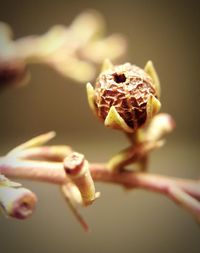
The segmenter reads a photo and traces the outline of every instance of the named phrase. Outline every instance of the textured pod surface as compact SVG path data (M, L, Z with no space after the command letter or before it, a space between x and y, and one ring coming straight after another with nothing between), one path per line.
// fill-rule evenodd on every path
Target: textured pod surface
M157 95L150 76L142 69L134 65L127 63L122 65L116 66L112 68L101 73L97 79L96 83L95 92L95 103L98 117L104 121L111 107L114 106L121 117L123 118L127 125L133 129L137 129L145 123L147 117L146 108L148 99L151 94L157 97Z

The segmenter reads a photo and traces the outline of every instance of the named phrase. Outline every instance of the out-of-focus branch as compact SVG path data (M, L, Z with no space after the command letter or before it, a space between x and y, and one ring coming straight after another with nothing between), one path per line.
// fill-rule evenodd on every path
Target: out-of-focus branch
M71 78L76 81L85 83L95 77L97 66L107 57L113 60L119 59L126 52L126 41L123 35L118 34L114 34L106 36L106 27L104 19L97 11L89 10L82 13L75 18L71 25L67 27L63 25L56 25L51 28L43 35L35 35L24 37L13 41L12 30L7 24L0 22L0 85L4 87L12 85L20 85L28 81L28 76L27 64L32 63L42 63L50 66L63 76Z

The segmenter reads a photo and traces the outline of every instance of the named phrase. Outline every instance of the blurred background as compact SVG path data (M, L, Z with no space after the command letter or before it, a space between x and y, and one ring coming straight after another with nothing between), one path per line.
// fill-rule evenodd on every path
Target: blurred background
M1 0L0 15L0 20L8 23L13 29L16 38L33 34L42 34L55 24L69 25L76 15L89 8L95 9L103 15L107 24L107 33L122 33L128 38L128 51L125 60L142 67L150 58L154 63L161 81L162 91L162 111L170 113L175 119L177 126L173 134L169 138L164 148L152 154L150 168L151 172L186 178L198 178L200 173L200 146L199 142L200 134L200 77L199 73L200 27L199 5L198 1L113 1L61 1L18 1ZM34 182L22 181L25 187L29 188L37 194L39 199L36 212L28 221L16 221L0 217L0 248L2 253L21 252L50 252L110 252L200 252L200 230L192 217L169 200L161 196L139 190L128 192L116 186L97 183L97 190L101 191L101 198L92 206L82 211L91 226L91 233L85 234L79 226L64 201L57 186ZM69 144L76 150L85 154L89 161L105 161L127 144L125 137L119 132L107 129L94 117L88 106L85 88L85 84L80 84L63 77L45 65L31 65L30 69L32 77L28 85L19 89L10 89L0 94L0 137L1 141L0 148L1 155L5 154L10 149L24 141L39 134L53 130L57 131L57 136L50 144Z

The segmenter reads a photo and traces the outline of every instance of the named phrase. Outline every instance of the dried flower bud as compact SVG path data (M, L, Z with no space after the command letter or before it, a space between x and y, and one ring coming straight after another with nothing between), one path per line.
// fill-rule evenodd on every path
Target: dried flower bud
M133 132L145 124L147 120L156 114L160 107L160 103L158 99L159 94L157 93L157 89L153 79L142 69L129 63L117 66L114 66L108 61L104 63L103 71L97 79L95 88L92 92L91 84L87 86L88 92L88 98L91 106L100 120L104 121L105 125L114 128L123 130L127 132Z

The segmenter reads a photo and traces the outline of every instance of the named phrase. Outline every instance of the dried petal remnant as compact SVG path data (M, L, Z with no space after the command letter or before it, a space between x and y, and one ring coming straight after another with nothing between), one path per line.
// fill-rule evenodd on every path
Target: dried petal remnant
M140 127L146 122L147 114L147 102L151 94L156 97L157 97L156 91L153 84L150 76L142 69L134 65L128 63L113 67L101 73L97 79L96 84L94 98L98 117L104 121L109 112L110 109L113 105L117 111L129 127L135 130Z

